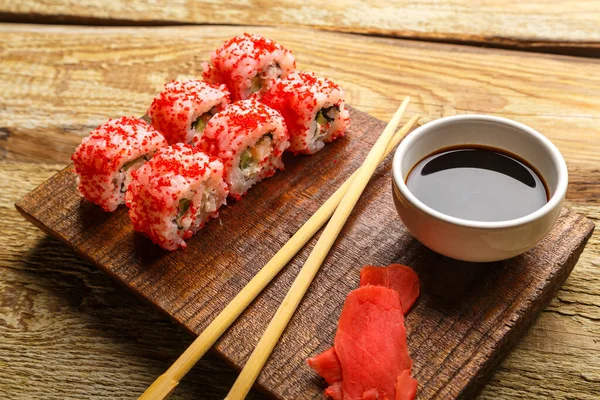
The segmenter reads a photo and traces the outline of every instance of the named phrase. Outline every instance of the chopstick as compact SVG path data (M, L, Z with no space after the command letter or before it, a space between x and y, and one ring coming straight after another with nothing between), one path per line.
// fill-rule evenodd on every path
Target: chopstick
M384 156L387 148L409 102L408 96L398 109L371 150L346 191L320 237L267 328L227 396L225 400L237 400L244 399L252 386L298 306L340 232L378 165Z
M182 354L163 375L159 376L154 382L138 399L143 400L158 400L165 399L175 388L179 382L218 339L241 314L257 296L283 268L300 249L306 244L331 216L358 172L357 169L319 209L289 240L271 259L246 285ZM418 120L420 116L416 115L400 129L396 133L389 144L381 161L393 150ZM408 104L408 98L404 101Z

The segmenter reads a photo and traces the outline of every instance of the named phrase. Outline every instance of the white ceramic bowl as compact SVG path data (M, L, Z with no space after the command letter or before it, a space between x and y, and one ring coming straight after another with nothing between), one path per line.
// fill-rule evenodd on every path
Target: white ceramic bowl
M566 163L557 148L544 136L526 125L504 118L482 115L459 115L435 120L416 129L405 138L396 150L392 165L393 179L393 195L396 208L406 228L423 244L433 250L448 257L466 261L483 262L503 260L522 254L534 246L549 232L559 215L566 194L568 179ZM541 208L521 218L496 222L484 222L461 219L444 214L425 205L410 192L405 183L408 174L413 166L432 153L449 146L471 144L487 145L506 150L523 158L535 167L547 184L550 192L550 200Z

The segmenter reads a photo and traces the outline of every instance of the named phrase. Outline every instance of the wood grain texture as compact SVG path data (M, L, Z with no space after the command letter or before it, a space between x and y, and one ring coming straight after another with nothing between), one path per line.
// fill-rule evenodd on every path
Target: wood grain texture
M422 114L422 123L444 116L467 113L484 113L511 118L535 128L551 139L565 156L571 175L569 196L600 203L597 195L600 184L595 178L600 171L598 156L600 152L600 95L600 60L495 50L328 33L309 30L285 30L258 28L250 30L275 39L294 51L298 61L298 68L332 78L345 89L348 103L382 120L389 120L396 105L408 94L413 99L407 112ZM122 28L43 27L28 25L0 25L1 60L0 87L0 159L29 162L67 163L72 152L83 136L110 117L144 114L153 97L169 79L200 76L202 62L208 58L208 54L229 37L250 29L232 27ZM340 43L333 48L327 45L333 42Z
M0 373L0 390L11 399L102 399L133 398L132 393L141 393L183 350L193 339L131 295L64 245L44 235L21 217L12 204L63 167L59 165L0 162L0 237L0 329L0 363L8 373ZM600 280L597 275L600 264L600 235L594 233L571 276L523 339L500 366L478 399L485 400L525 398L530 399L595 399L600 387L600 339ZM223 399L235 375L214 357L207 355L184 380L172 399ZM594 219L600 230L600 211L596 205L570 203L569 207ZM255 392L251 399L264 398ZM57 379L62 375L69 379Z
M496 367L568 277L593 229L593 222L566 210L549 235L532 251L506 262L479 264L459 262L437 255L417 242L399 222L390 194L391 173L389 156L373 177L289 325L257 379L257 384L278 399L319 399L322 395L322 384L309 369L305 360L331 346L345 295L356 286L362 265L406 264L418 271L422 284L420 300L406 319L410 350L414 363L413 372L420 383L418 399L473 398L478 394ZM187 250L167 253L133 231L124 207L110 215L81 199L76 189L75 177L69 167L52 177L17 204L18 210L39 227L68 244L95 264L197 335L304 222L362 162L385 124L363 113L350 109L352 123L345 138L337 141L311 157L286 157L286 170L254 187L242 200L224 208L218 221L211 221L201 233L189 240ZM314 238L290 263L218 342L214 349L239 368L243 366L315 243Z
M62 166L0 162L0 286L0 391L3 399L42 399L46 400L83 399L132 399L135 393L140 393L192 342L192 336L134 296L60 242L31 227L16 211L13 203L28 191L60 170ZM207 354L182 383L172 399L222 399L237 376L232 368L213 354ZM264 395L253 393L248 399L263 399Z
M66 0L22 0L5 2L0 8L0 16L9 21L26 22L44 21L95 24L219 24L308 27L337 31L375 34L417 39L477 43L556 51L600 52L600 10L595 0L525 1L510 1L488 0L474 3L470 0L399 0L372 2L365 0L335 2L283 0L275 2L260 0L234 0L220 1L212 0L175 2L164 0L149 2L141 0L113 0L101 2L86 0L74 2Z
M180 76L198 75L200 61L223 40L250 27L156 28L152 29L55 27L0 25L0 159L0 249L0 368L0 390L10 398L27 399L93 398L98 399L129 398L140 392L174 360L191 338L120 288L62 244L44 236L16 213L13 203L64 166L80 138L109 117L140 114L165 81ZM566 157L570 172L569 207L594 220L600 229L599 134L598 62L592 60L440 45L289 29L281 30L263 28L251 30L273 37L294 50L300 68L331 77L345 87L350 103L386 121L405 94L413 96L410 112L420 112L430 120L443 115L479 112L505 116L534 126L554 141ZM573 273L521 342L499 368L479 398L488 400L522 398L595 399L600 389L600 279L600 242L598 233L593 235ZM174 395L175 399L222 398L235 376L213 357L197 366ZM334 40L340 47L328 45Z

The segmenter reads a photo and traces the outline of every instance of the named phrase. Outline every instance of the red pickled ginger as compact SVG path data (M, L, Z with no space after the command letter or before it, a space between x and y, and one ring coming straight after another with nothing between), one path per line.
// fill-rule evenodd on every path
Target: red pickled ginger
M349 293L344 304L338 325L333 347L318 355L307 360L309 366L325 379L329 386L325 391L325 396L334 400L414 400L418 382L411 377L412 360L408 354L402 297L398 290L402 288L410 293L404 296L407 307L411 307L419 293L418 277L410 268L396 264L387 268L366 266L361 272L361 287Z
M399 293L404 315L408 312L418 297L420 292L420 285L418 275L411 268L401 264L392 264L386 267L370 266L363 267L360 272L360 286L373 285L383 286L394 290Z

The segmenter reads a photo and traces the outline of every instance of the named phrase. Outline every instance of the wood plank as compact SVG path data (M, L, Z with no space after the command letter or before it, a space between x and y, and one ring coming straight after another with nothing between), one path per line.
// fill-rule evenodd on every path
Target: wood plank
M278 399L316 399L322 396L322 385L305 363L305 359L331 346L344 298L357 284L360 269L364 264L381 265L397 262L415 267L422 281L421 299L406 319L414 375L420 382L418 399L475 398L496 367L568 277L593 230L594 223L566 209L550 234L533 251L505 262L478 264L459 262L439 256L418 243L399 222L390 194L390 156L373 178L257 381L263 389ZM52 177L17 204L18 210L37 226L61 240L194 333L198 334L273 254L361 163L386 124L351 108L352 123L347 135L311 157L286 157L286 170L254 187L242 200L223 209L219 221L210 222L201 233L189 240L187 250L167 253L133 231L125 209L109 214L82 200L77 191L75 177L70 167ZM239 368L244 364L314 244L314 238L217 343L214 349Z
M200 61L223 40L248 28L79 28L0 25L1 54L0 63L0 158L17 161L0 163L0 218L7 223L0 228L0 267L3 287L0 332L0 359L12 374L0 374L0 386L4 393L19 393L20 398L81 398L81 387L94 389L90 397L101 399L128 397L144 389L177 355L183 347L173 348L187 337L138 303L66 248L40 234L13 211L12 203L66 163L80 137L109 117L140 114L164 81L178 76L198 74ZM307 30L277 30L261 28L255 31L277 39L294 50L300 68L315 71L342 83L353 106L386 120L404 94L411 94L414 102L409 112L425 113L429 119L465 112L481 112L510 117L535 127L554 140L568 160L571 182L568 197L580 213L599 221L598 142L598 63L593 60L539 55L314 32ZM486 399L572 397L593 400L600 389L600 370L595 353L599 339L600 282L596 276L600 261L600 243L595 233L568 283L495 375L480 397ZM200 390L207 390L207 398L222 398L232 375L216 381L224 369L213 360L203 364L176 394L175 398L196 398ZM91 374L80 373L77 363L72 359L96 366ZM55 388L57 374L67 374L70 378ZM330 41L339 42L341 46L319 51ZM551 371L551 379L540 380L539 371ZM357 58L370 56L365 71ZM41 341L48 346L31 346L32 341ZM56 162L62 165L46 167L43 162ZM102 42L111 43L101 50L97 45ZM78 326L71 331L61 326Z
M21 217L13 204L27 192L63 168L59 165L28 164L0 162L0 287L0 392L3 398L33 400L98 399L109 400L135 398L134 394L140 393L192 342L192 335L140 300L60 242L46 235ZM198 400L198 394L209 400L223 399L238 374L216 354L208 353L188 375L171 399ZM265 399L262 394L254 392L248 399Z
M300 68L332 78L345 89L349 103L380 119L389 120L395 105L407 94L413 99L408 112L423 114L423 122L444 116L465 113L483 113L508 117L536 128L551 139L565 156L571 175L569 197L600 202L596 194L600 184L594 177L599 172L600 136L600 95L600 61L569 57L484 49L453 45L443 45L304 30L252 29L275 39L294 51ZM169 79L201 75L201 63L224 39L249 29L232 27L113 28L50 27L0 24L0 40L3 44L0 76L0 159L30 162L67 163L74 148L88 132L111 117L143 114L154 96ZM108 49L97 47L101 41L109 42ZM333 41L340 45L320 51Z
M0 352L0 362L9 373L0 374L0 390L19 399L98 399L133 398L135 393L141 393L183 350L192 341L191 337L123 289L63 244L45 235L18 214L12 204L63 167L58 165L0 162L0 220L5 221L0 227ZM596 232L588 243L575 269L549 306L498 369L480 396L480 400L572 398L593 400L600 389L600 367L596 356L600 349L600 281L597 271L600 266L600 235ZM236 375L210 353L192 371L173 394L172 399L197 399L200 392L203 399L223 399ZM568 206L593 218L600 230L600 211L596 205L572 203ZM250 399L264 398L255 391Z
M337 31L374 34L417 39L477 43L554 51L576 51L600 54L600 11L595 0L515 1L486 0L475 5L469 0L450 0L386 1L374 3L364 0L349 2L332 2L312 1L299 3L292 0L271 2L260 0L242 1L238 0L218 1L211 0L180 2L161 0L150 2L139 0L113 0L100 3L92 0L70 1L24 0L4 3L0 8L0 15L4 20L16 22L45 22L103 24L219 24L308 27Z

